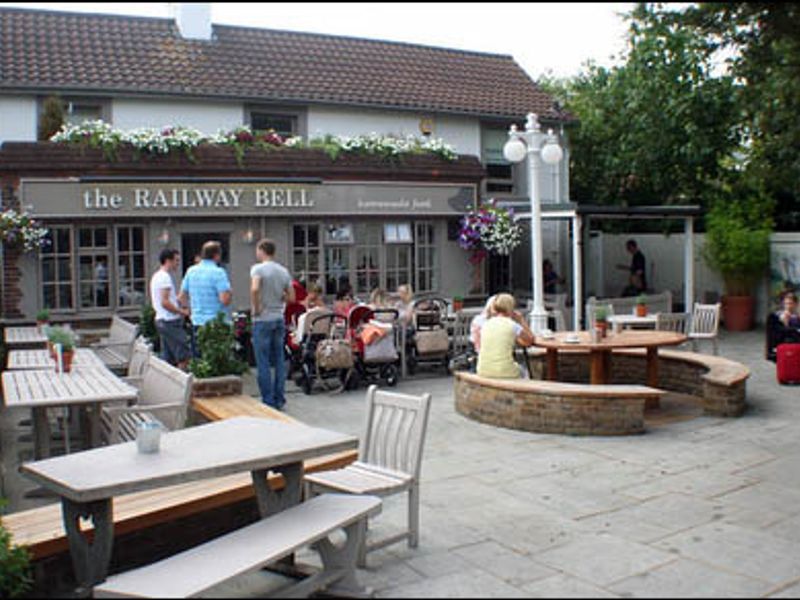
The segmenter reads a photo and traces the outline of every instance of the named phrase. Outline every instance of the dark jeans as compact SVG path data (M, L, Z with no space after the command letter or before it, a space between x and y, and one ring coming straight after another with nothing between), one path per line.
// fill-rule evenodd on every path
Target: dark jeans
M165 320L160 319L155 322L157 331L160 335L162 359L173 365L183 362L191 358L191 355L183 324L183 319Z
M269 406L280 409L285 403L285 391L286 369L284 346L286 331L283 319L275 319L266 321L253 321L252 341L257 365L257 379L263 402ZM274 379L272 373L274 367Z

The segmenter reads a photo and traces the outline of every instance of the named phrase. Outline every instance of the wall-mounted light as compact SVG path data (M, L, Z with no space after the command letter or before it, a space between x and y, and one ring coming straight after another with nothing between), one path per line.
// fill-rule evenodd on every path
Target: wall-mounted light
M253 244L256 240L256 233L253 227L252 221L249 221L247 229L242 232L241 238L243 243L248 244Z
M170 241L171 237L170 230L172 223L171 219L168 219L165 225L162 229L160 233L157 237L157 241L162 245L166 246Z

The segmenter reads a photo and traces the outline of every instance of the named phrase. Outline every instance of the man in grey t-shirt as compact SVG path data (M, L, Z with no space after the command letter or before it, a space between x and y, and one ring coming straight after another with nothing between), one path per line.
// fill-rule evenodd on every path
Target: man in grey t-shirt
M284 344L286 332L283 315L285 303L294 301L294 289L291 283L291 277L287 269L275 261L275 245L272 240L263 239L257 244L256 253L257 262L251 269L251 283L250 294L253 325L252 339L258 374L257 378L263 402L272 407L281 410L285 402L285 391L286 369L284 350ZM274 380L271 374L274 367Z

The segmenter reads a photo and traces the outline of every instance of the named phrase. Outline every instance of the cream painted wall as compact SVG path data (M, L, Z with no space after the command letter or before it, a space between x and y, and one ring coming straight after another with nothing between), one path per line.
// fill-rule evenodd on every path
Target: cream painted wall
M421 118L427 113L417 112L389 111L333 107L323 107L311 106L308 110L308 130L310 138L327 134L347 136L362 135L371 133L420 136L419 124ZM434 124L433 136L441 138L455 148L458 153L480 156L480 127L477 119L464 117L436 115L433 120Z
M7 141L36 141L37 133L37 103L35 97L17 96L0 96L0 143Z
M211 134L220 129L231 129L244 123L244 111L243 104L238 102L186 101L156 100L116 98L112 101L111 119L115 128L130 129L142 127L154 127L158 128L168 125L182 125L194 127L204 133Z

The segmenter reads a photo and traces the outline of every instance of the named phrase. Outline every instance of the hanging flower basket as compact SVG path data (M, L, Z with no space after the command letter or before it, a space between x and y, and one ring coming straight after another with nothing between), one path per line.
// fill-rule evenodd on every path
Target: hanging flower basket
M4 247L11 249L22 249L27 252L38 250L45 247L50 242L47 238L48 229L41 227L27 212L19 213L12 209L0 212L0 240Z
M469 262L474 265L479 264L490 254L508 256L521 242L522 233L521 227L513 221L513 209L505 209L497 206L493 198L481 206L475 211L468 212L461 220L461 227L458 238L459 244L462 248L470 252Z

